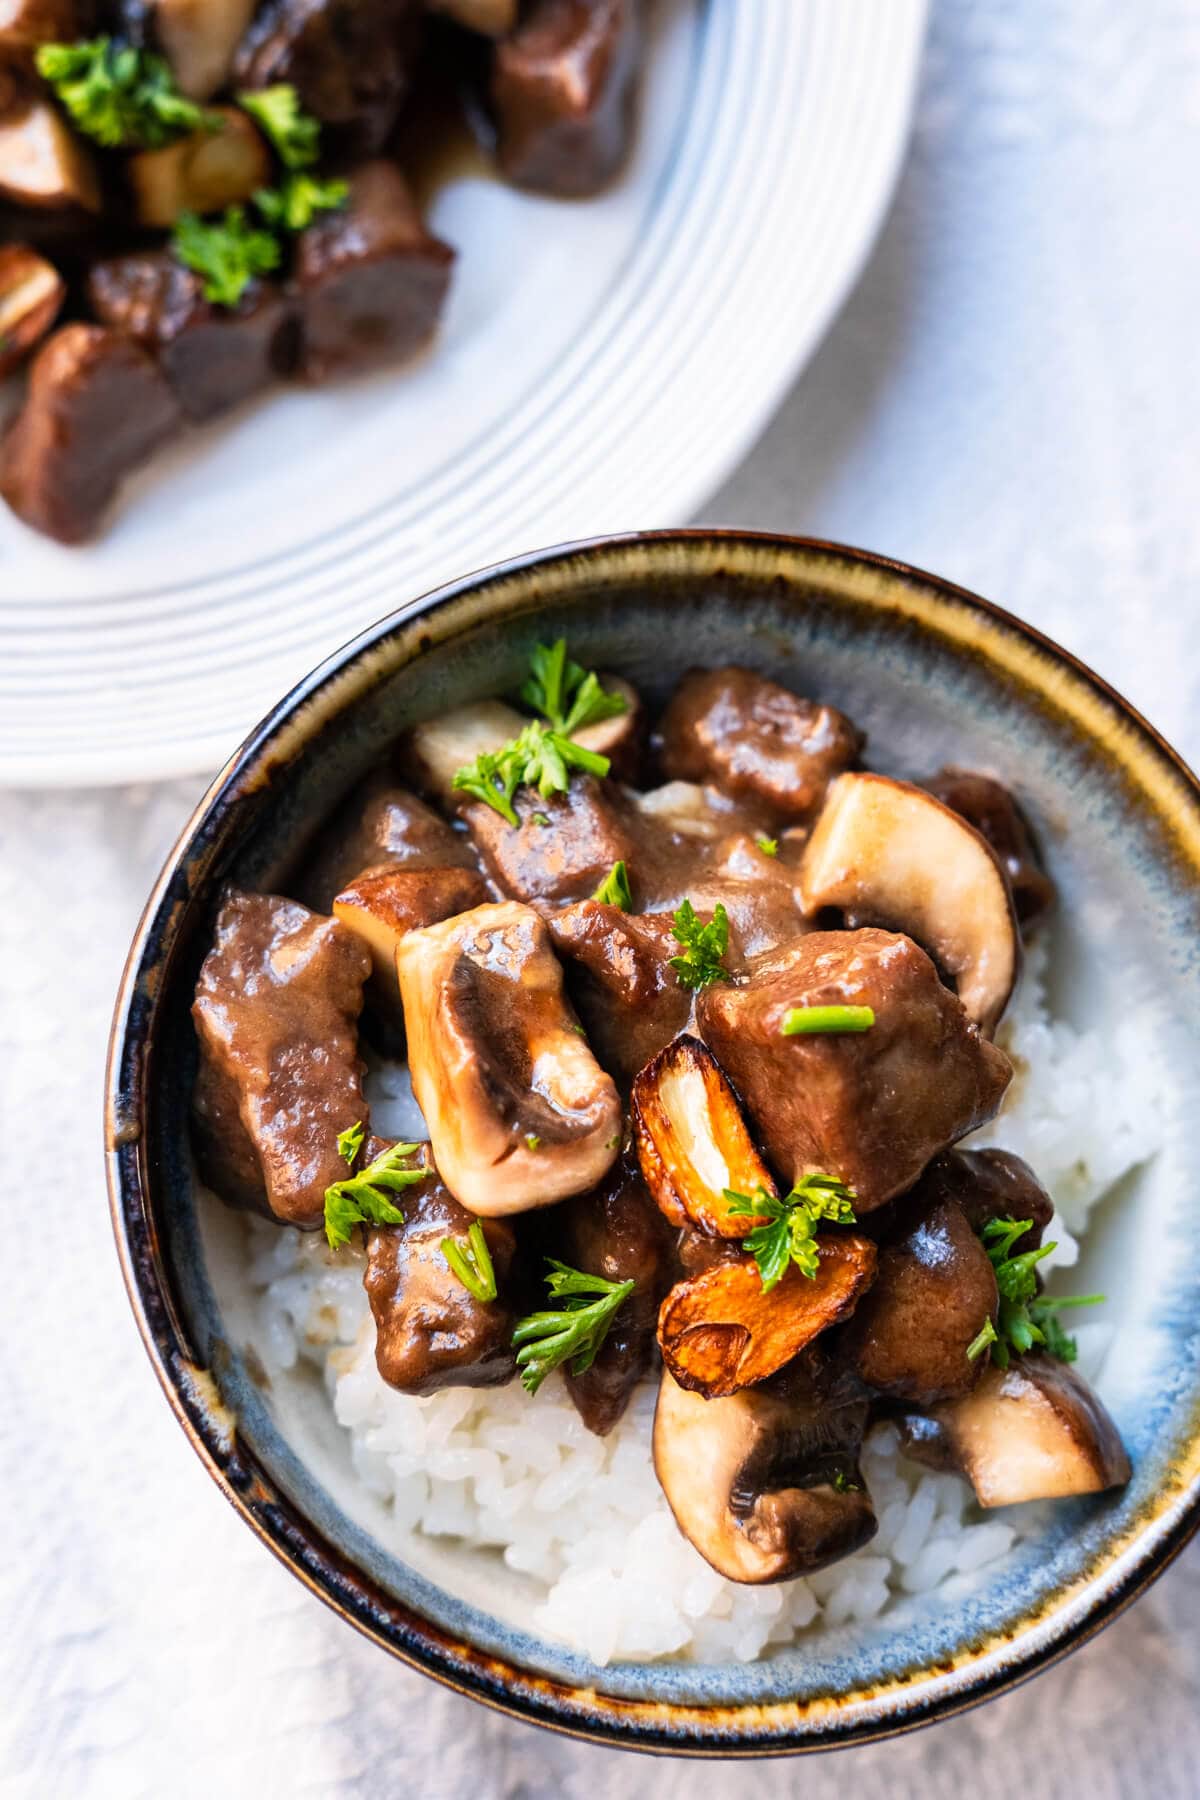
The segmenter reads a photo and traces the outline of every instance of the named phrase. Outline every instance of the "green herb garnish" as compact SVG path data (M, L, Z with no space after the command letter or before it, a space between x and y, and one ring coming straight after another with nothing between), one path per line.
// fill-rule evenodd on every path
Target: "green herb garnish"
M399 1143L391 1146L374 1159L367 1168L329 1186L324 1195L324 1223L328 1244L335 1250L349 1242L355 1225L365 1223L384 1225L403 1223L404 1215L388 1198L388 1192L399 1192L426 1179L429 1173L428 1169L403 1167L404 1160L419 1149L414 1143ZM360 1123L338 1134L338 1152L351 1167L363 1143L364 1126Z
M547 1259L551 1272L545 1277L552 1299L564 1302L560 1308L530 1314L516 1325L512 1338L523 1385L532 1396L552 1370L569 1361L572 1374L582 1374L590 1367L604 1341L616 1313L635 1285L632 1279L617 1283L574 1269L555 1259Z
M757 848L765 855L772 858L777 857L779 846L778 839L765 836L760 836L755 839Z
M724 1193L730 1215L764 1218L768 1222L751 1230L743 1240L743 1248L757 1262L764 1292L774 1288L793 1261L805 1277L815 1278L820 1262L815 1237L816 1225L823 1220L844 1225L855 1221L853 1189L838 1179L824 1173L807 1174L782 1200L760 1187L753 1196L726 1189Z
M566 638L560 638L551 646L537 644L530 658L531 674L521 686L520 698L532 710L542 715L555 730L568 737L590 725L627 712L628 704L622 695L602 689L596 674L567 659Z
M220 115L208 112L179 93L168 63L159 55L115 42L109 35L70 44L58 43L43 44L36 53L36 66L78 131L106 148L160 148L179 137L199 130L218 131L224 127Z
M593 899L598 902L612 905L623 911L630 911L633 903L626 862L618 859L614 864L608 875L594 893Z
M876 1016L872 1007L851 1005L826 1005L792 1008L786 1013L781 1028L781 1034L786 1037L802 1035L859 1033L869 1030L875 1023Z
M526 1133L524 1139L526 1146L530 1152L535 1152L539 1150L543 1141L539 1135L532 1133Z
M683 954L669 959L669 965L675 972L680 984L693 989L700 989L728 977L721 963L728 949L728 916L721 902L715 906L711 923L704 925L700 923L690 899L685 899L673 915L673 935L683 948Z
M1077 1341L1061 1330L1056 1315L1062 1308L1098 1304L1105 1298L1101 1294L1057 1299L1038 1296L1036 1265L1056 1248L1055 1241L1025 1252L1015 1252L1014 1245L1032 1226L1032 1220L992 1219L984 1227L981 1235L995 1274L999 1298L997 1325L988 1319L966 1352L971 1362L990 1347L992 1362L1006 1370L1013 1354L1022 1355L1040 1344L1048 1354L1072 1363L1078 1354Z
M179 261L202 277L203 298L214 304L234 308L253 279L277 268L281 259L280 245L270 233L256 228L247 222L243 207L231 205L220 220L204 220L191 212L183 212L176 222L170 245Z
M243 91L236 94L237 103L255 122L268 140L286 169L295 170L309 167L319 159L320 122L302 110L296 87L282 83L251 91Z
M485 1304L495 1300L497 1293L495 1272L481 1221L476 1218L468 1229L467 1240L443 1239L440 1247L444 1258L454 1275L477 1301Z
M256 207L266 222L276 229L296 233L304 231L319 213L339 208L344 205L349 193L348 183L341 179L322 179L304 171L293 171L286 174L277 188L257 190L252 198Z
M534 720L515 739L493 752L482 752L473 763L457 770L452 782L455 790L465 791L492 807L515 828L521 823L512 803L518 786L534 786L543 799L567 792L572 768L603 777L609 772L609 758L580 746L561 733Z

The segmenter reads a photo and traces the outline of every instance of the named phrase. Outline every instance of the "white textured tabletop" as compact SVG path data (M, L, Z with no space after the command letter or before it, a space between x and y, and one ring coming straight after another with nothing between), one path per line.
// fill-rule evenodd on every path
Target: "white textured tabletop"
M935 1730L840 1757L746 1768L654 1762L559 1741L439 1690L356 1638L264 1553L212 1487L163 1404L124 1303L102 1194L98 1108L106 1023L125 945L149 883L201 781L150 790L0 797L0 1153L6 1209L0 1473L8 1545L0 1564L0 1793L26 1797L371 1795L573 1797L740 1793L885 1796L1195 1800L1200 1784L1200 1546L1091 1646L1017 1694ZM856 294L762 443L705 515L710 521L816 533L893 553L978 589L1036 623L1110 676L1193 761L1200 759L1200 228L1200 7L1192 0L936 0L913 144L892 214Z

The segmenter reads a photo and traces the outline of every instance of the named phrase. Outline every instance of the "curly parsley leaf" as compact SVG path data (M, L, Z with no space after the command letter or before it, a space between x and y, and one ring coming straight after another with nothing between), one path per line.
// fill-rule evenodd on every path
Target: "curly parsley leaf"
M623 911L631 910L633 902L626 861L619 860L614 863L608 875L595 891L593 899L600 903L613 905Z
M454 1275L476 1300L484 1304L494 1301L498 1292L494 1268L481 1221L476 1218L469 1228L466 1240L443 1239L440 1247L444 1258Z
M292 171L285 175L278 187L257 190L253 196L254 204L265 221L276 229L296 233L305 231L319 213L337 209L345 205L349 192L348 182L340 179L322 179L303 171Z
M70 43L44 43L36 53L37 70L53 91L77 130L105 148L160 148L179 137L200 130L218 131L224 127L220 115L205 110L179 93L168 63L159 55L116 42L111 36Z
M701 924L690 899L685 899L673 915L673 936L682 947L682 954L669 959L669 966L674 970L681 985L694 989L701 989L728 976L721 964L728 950L729 927L726 910L720 902L716 904L710 924Z
M1013 1354L1022 1355L1040 1345L1049 1354L1069 1363L1078 1355L1077 1342L1061 1329L1056 1315L1063 1308L1101 1303L1103 1294L1060 1298L1039 1297L1036 1265L1056 1248L1054 1241L1028 1252L1016 1252L1015 1245L1032 1227L1032 1220L990 1219L981 1235L995 1274L999 1299L997 1324L988 1319L966 1353L971 1362L990 1347L992 1362L1003 1370L1009 1366Z
M238 105L253 119L270 143L286 169L293 170L306 168L318 161L320 145L320 125L317 119L303 111L296 88L290 84L277 84L257 90L239 92L236 97Z
M429 1172L425 1167L404 1167L406 1159L418 1150L414 1143L397 1143L385 1150L363 1170L329 1186L324 1195L324 1224L328 1243L334 1251L349 1242L355 1225L367 1223L382 1225L403 1223L404 1214L387 1196L427 1179ZM338 1151L347 1161L346 1151L355 1133L363 1132L361 1124L339 1135Z
M465 791L492 807L514 827L520 824L513 802L518 786L533 786L544 800L568 791L571 769L602 776L608 774L609 759L580 745L538 721L531 721L516 738L496 751L482 753L470 764L456 771L452 785L457 791Z
M249 224L241 206L230 206L220 219L205 220L190 211L179 215L170 243L176 258L202 277L202 293L210 303L231 308L237 305L252 279L278 268L282 255L276 237Z
M545 1277L552 1299L563 1303L559 1308L533 1313L518 1322L512 1337L523 1386L532 1396L552 1370L567 1362L573 1374L581 1374L590 1367L606 1337L616 1313L635 1285L632 1279L617 1283L574 1269L555 1259L547 1259L551 1272Z
M778 857L779 843L777 838L765 836L758 836L755 841L757 847L763 855L772 858Z
M594 723L623 714L628 710L628 702L619 694L603 689L596 674L569 660L565 637L550 645L538 644L530 656L531 674L521 686L520 697L525 704L545 718L554 730L568 737Z
M751 1196L728 1189L723 1192L731 1215L761 1218L767 1222L752 1229L742 1241L744 1250L757 1261L764 1292L775 1287L793 1261L805 1277L816 1278L820 1259L815 1238L817 1224L823 1221L840 1224L855 1223L854 1190L837 1178L820 1172L804 1176L788 1195L780 1199L761 1187Z

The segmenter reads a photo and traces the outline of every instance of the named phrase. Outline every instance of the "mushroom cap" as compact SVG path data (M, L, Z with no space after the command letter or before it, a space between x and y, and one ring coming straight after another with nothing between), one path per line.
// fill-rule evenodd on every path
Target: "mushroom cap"
M800 872L804 904L811 913L826 907L839 907L858 924L877 925L905 933L926 949L954 984L968 1016L986 1032L993 1031L1008 1003L1019 969L1019 934L1009 884L997 856L979 832L934 796L908 783L872 773L846 773L832 783L805 850Z

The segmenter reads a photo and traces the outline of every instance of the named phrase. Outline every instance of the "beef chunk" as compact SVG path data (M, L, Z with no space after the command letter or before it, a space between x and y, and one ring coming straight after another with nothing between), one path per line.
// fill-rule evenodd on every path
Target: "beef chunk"
M285 82L296 87L302 107L328 126L340 128L340 135L362 155L377 151L388 136L407 93L418 44L420 11L418 0L267 0L241 43L234 60L234 86L240 89L258 89Z
M376 1360L380 1375L390 1385L406 1393L427 1394L447 1386L487 1387L511 1380L516 1366L510 1339L516 1318L511 1281L517 1242L511 1226L499 1218L482 1221L497 1283L497 1298L488 1304L475 1299L449 1267L441 1248L445 1238L465 1239L475 1217L457 1202L434 1171L426 1150L430 1180L405 1190L402 1199L404 1224L366 1229L367 1259L364 1283L376 1325ZM361 1157L363 1166L388 1146L380 1140L368 1140Z
M643 1184L634 1156L628 1155L617 1164L598 1188L557 1208L551 1219L553 1253L569 1265L615 1282L634 1279L635 1287L623 1303L591 1368L577 1376L567 1371L567 1387L587 1428L601 1437L610 1432L624 1412L633 1391L649 1363L654 1342L658 1303L670 1284L670 1241L662 1217Z
M312 1228L322 1223L325 1189L347 1173L337 1149L337 1135L365 1117L356 1025L371 959L354 935L335 920L314 915L301 905L275 896L230 892L217 919L214 946L202 965L192 1012L203 1057L215 1071L218 1112L227 1112L236 1088L239 1121L259 1158L268 1209L285 1223ZM203 1087L202 1134L211 1138L213 1075ZM235 1142L230 1158L245 1169L244 1144Z
M1020 1239L1019 1250L1039 1249L1053 1213L1053 1201L1027 1164L1014 1154L996 1148L978 1151L951 1150L933 1160L923 1176L919 1193L937 1201L951 1200L962 1209L974 1232L981 1235L986 1225L996 1219L1029 1220L1032 1228Z
M1009 879L1018 920L1025 931L1035 926L1054 904L1055 886L1046 873L1033 834L1012 793L1002 783L986 775L956 768L945 768L923 785L977 830L993 848Z
M97 263L90 274L87 295L100 322L125 332L155 357L175 392L184 413L199 421L233 406L266 386L275 377L288 315L282 292L270 282L251 281L235 308L218 307L204 300L201 278L164 251L132 254Z
M869 927L855 932L815 932L752 964L745 978L712 986L698 997L697 1020L702 1035L738 1089L778 1171L792 1181L813 1170L837 1176L856 1190L856 1211L866 1213L912 1185L933 1156L994 1115L1012 1074L1007 1058L969 1022L957 998L939 982L933 963L909 938ZM782 1036L783 1018L790 1008L826 1004L869 1005L876 1021L865 1033Z
M626 914L617 907L586 899L550 917L548 923L556 948L574 964L572 988L599 1061L627 1086L642 1067L686 1025L691 1009L691 993L678 982L668 963L681 949L672 934L672 918L663 914Z
M193 1094L192 1121L192 1140L202 1180L229 1204L267 1213L262 1166L257 1150L242 1121L239 1108L240 1092L237 1082L224 1072L202 1048Z
M748 669L733 667L712 671L692 670L680 683L663 719L663 768L671 778L714 782L731 794L763 801L782 819L802 819L818 809L829 781L857 758L864 740L852 723L834 708L808 701Z
M925 1406L969 1391L982 1371L987 1358L968 1359L967 1351L989 1319L995 1321L998 1297L992 1264L961 1207L950 1198L927 1200L919 1186L896 1235L882 1245L874 1284L862 1299L844 1333L845 1347L861 1378L876 1392Z
M631 136L640 40L640 0L531 0L516 31L496 47L491 85L500 164L506 176L518 185L566 197L580 197L596 192L614 176L626 156Z
M515 829L491 807L479 801L464 808L464 817L487 872L504 893L529 902L567 903L592 894L608 875L616 861L631 859L635 846L625 804L618 790L589 776L574 776L567 793L545 800L532 788L521 788L513 802L521 824Z
M0 493L16 514L30 526L65 543L83 542L97 530L124 477L148 458L174 431L180 418L177 402L153 360L131 339L103 327L78 323L64 326L48 338L32 361L27 397L0 444Z
M314 847L310 862L302 874L300 892L306 903L321 911L330 911L335 896L364 870L391 867L411 869L446 868L474 869L476 865L470 843L463 834L455 831L432 809L385 774L373 776L343 802Z
M454 255L452 248L426 232L406 182L395 164L380 160L361 165L351 176L347 205L319 217L297 240L294 285L301 325L300 368L306 380L321 381L335 371L370 366L382 360L407 357L422 347L435 330L447 292Z

